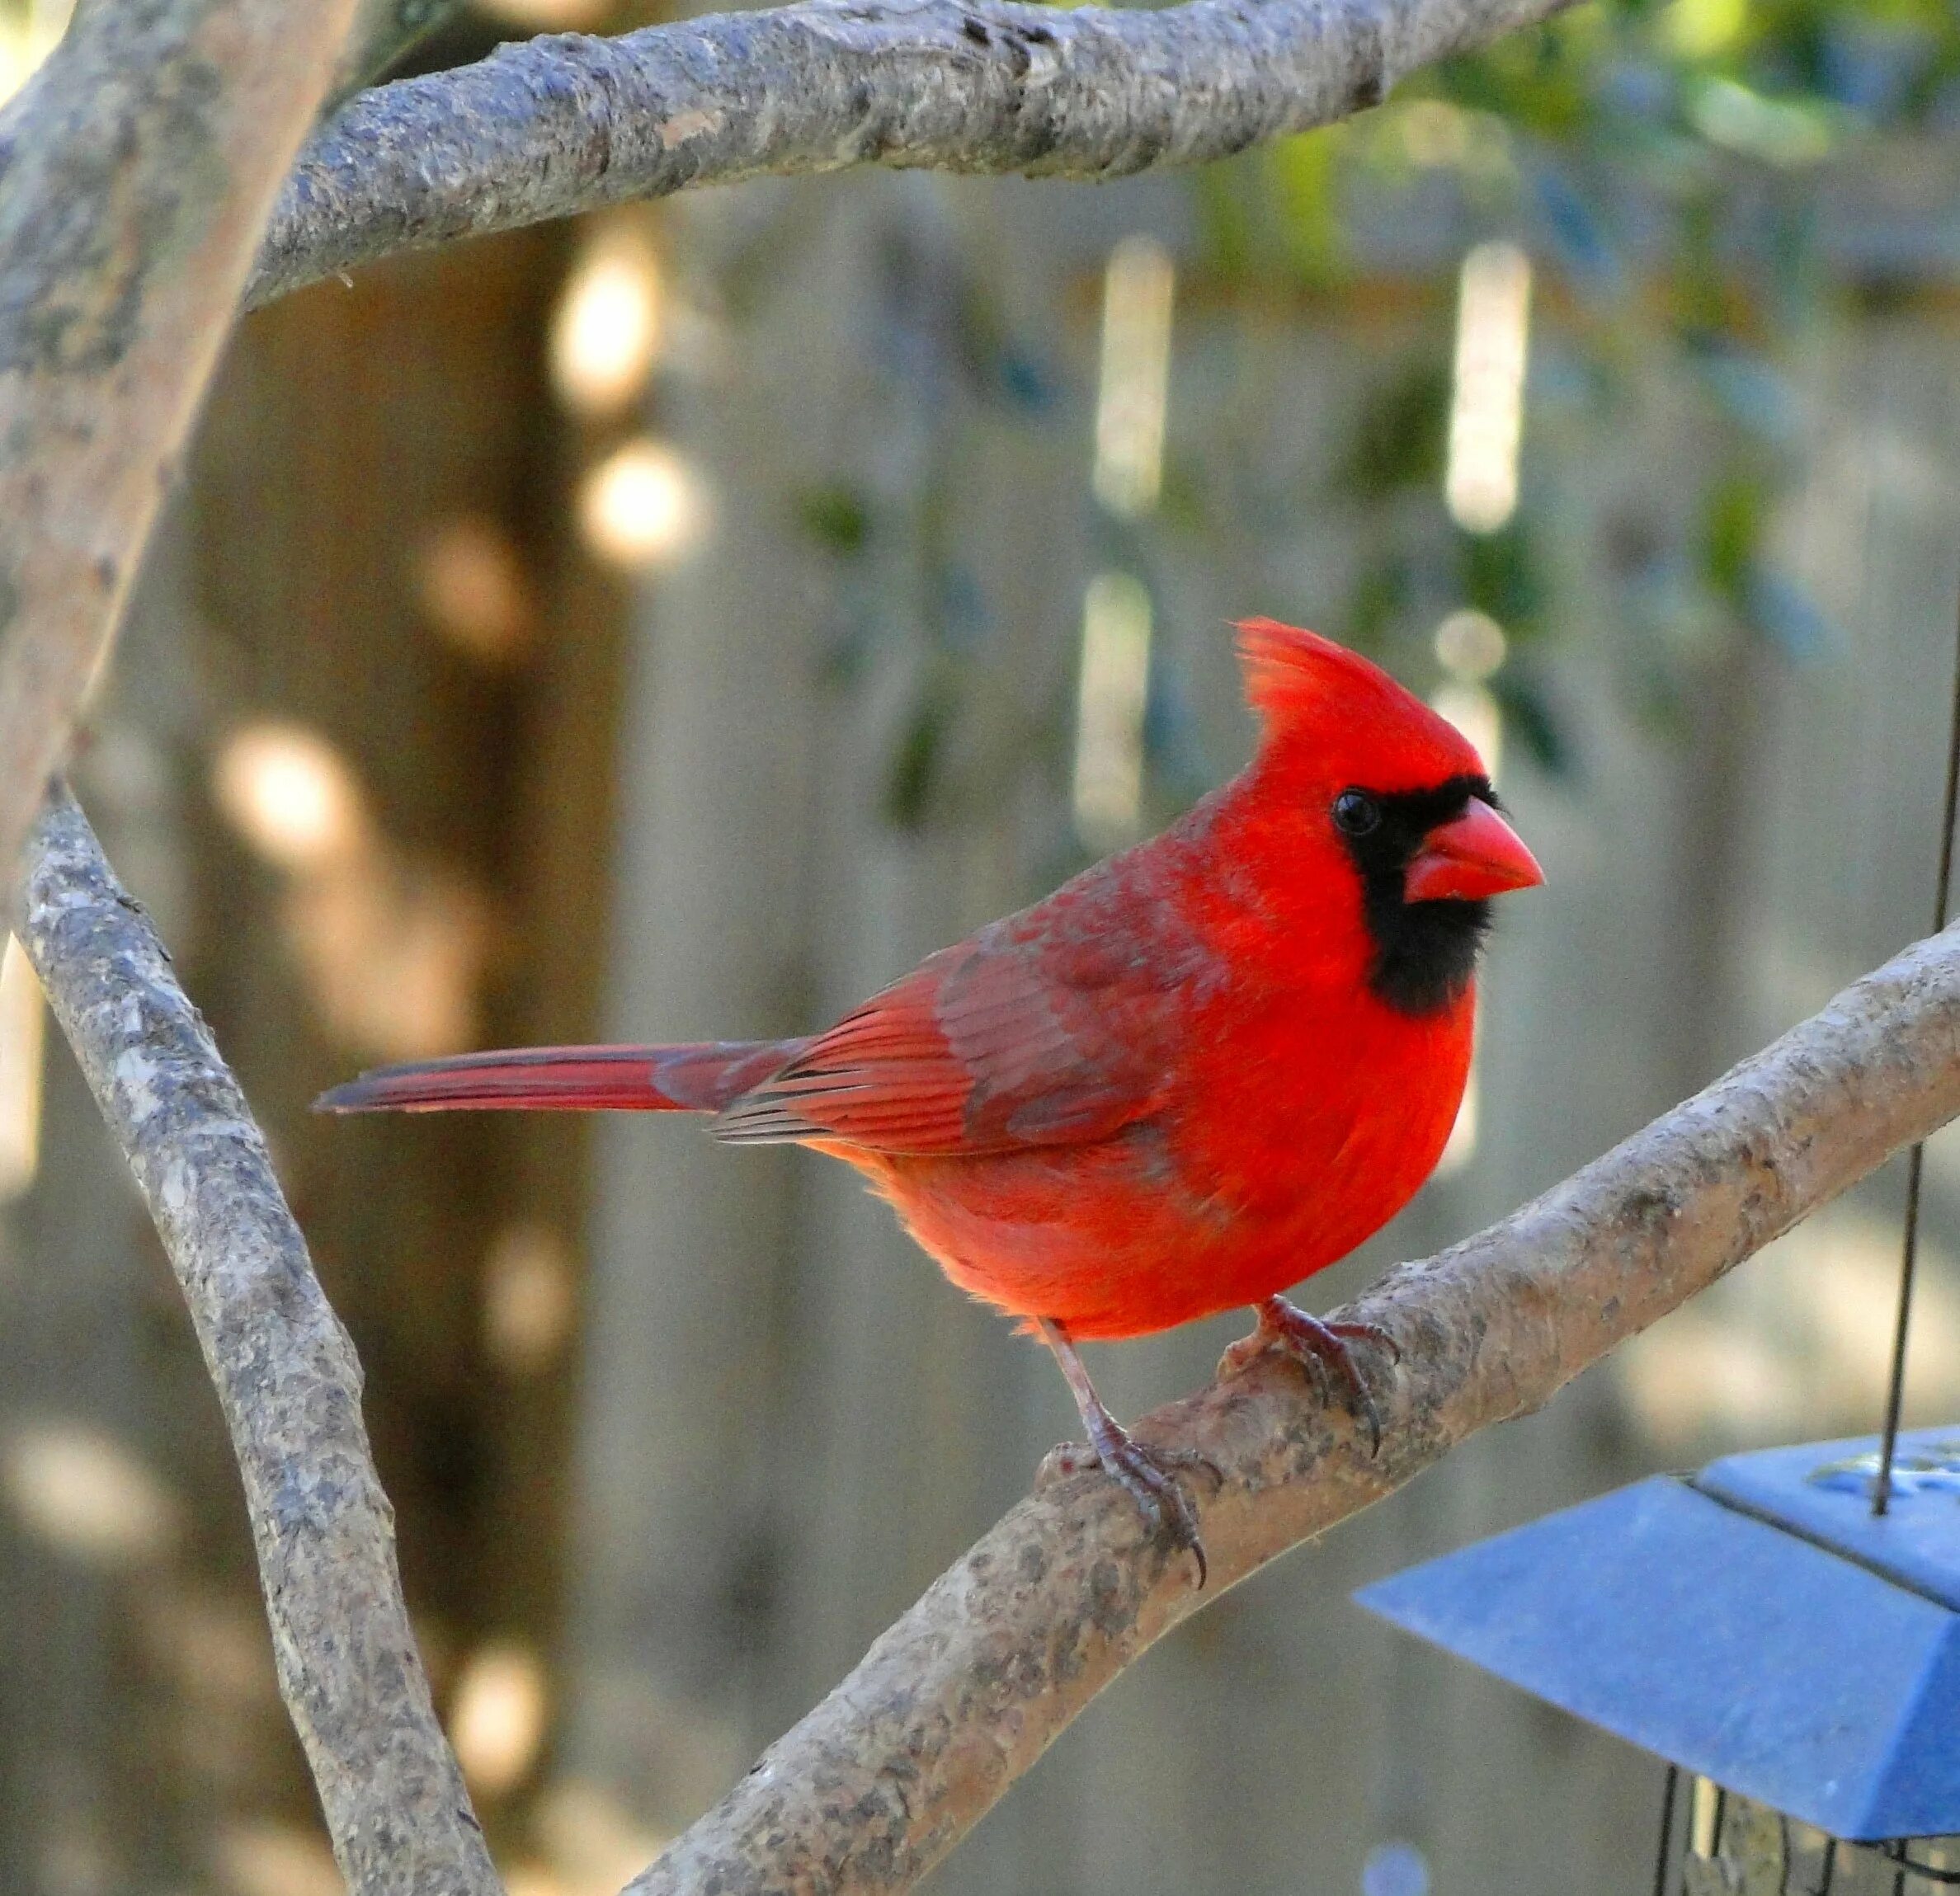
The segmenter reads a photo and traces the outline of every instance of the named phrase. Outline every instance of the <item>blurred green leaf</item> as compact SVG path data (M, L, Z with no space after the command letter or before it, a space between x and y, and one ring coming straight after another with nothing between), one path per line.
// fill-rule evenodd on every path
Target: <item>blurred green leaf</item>
M806 488L795 497L796 515L802 530L827 551L839 557L854 557L862 553L869 541L872 528L870 504L862 491L849 484L837 482Z
M1388 556L1369 563L1359 575L1348 606L1345 629L1348 641L1364 650L1378 649L1407 607L1412 590L1406 563L1398 557Z
M1210 275L1226 280L1246 280L1254 274L1257 253L1248 186L1254 160L1241 158L1200 167L1192 175L1191 187L1199 212L1200 237L1206 268Z
M1522 515L1515 515L1504 528L1487 534L1463 534L1460 538L1463 595L1466 603L1496 619L1514 639L1529 639L1538 629L1548 589L1529 528Z
M1709 487L1703 504L1701 535L1702 568L1711 586L1735 608L1743 609L1763 531L1764 497L1760 482L1750 473L1731 471L1717 478Z
M1513 666L1497 673L1488 686L1499 704L1507 736L1520 746L1539 767L1552 775L1570 779L1577 774L1577 759L1561 720L1535 679Z
M1414 486L1439 487L1442 478L1449 395L1449 370L1442 360L1423 359L1404 368L1366 402L1336 480L1340 489L1359 501L1381 501Z
M1302 280L1316 286L1332 285L1340 279L1347 261L1347 243L1337 196L1338 162L1344 127L1337 125L1279 140L1266 150L1265 164L1284 227L1285 242L1293 270Z
M923 689L911 708L893 753L887 776L883 810L888 821L902 831L915 832L923 828L940 785L946 740L952 725L954 708L945 691L935 683Z

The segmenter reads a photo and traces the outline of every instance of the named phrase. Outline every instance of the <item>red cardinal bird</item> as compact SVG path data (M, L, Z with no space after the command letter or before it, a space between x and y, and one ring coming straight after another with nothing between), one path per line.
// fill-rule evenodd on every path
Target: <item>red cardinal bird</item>
M1379 1433L1349 1339L1393 1347L1372 1326L1322 1324L1278 1293L1349 1253L1406 1203L1436 1164L1456 1117L1472 1055L1474 970L1493 895L1541 882L1539 865L1504 820L1480 758L1459 732L1370 662L1315 634L1257 619L1238 628L1246 692L1264 728L1251 765L1160 836L1087 869L1044 900L942 950L817 1036L781 1040L496 1052L379 1070L323 1096L323 1109L604 1108L705 1112L728 1143L800 1142L856 1166L956 1285L1037 1329L1060 1362L1100 1465L1132 1494L1156 1530L1203 1560L1192 1508L1170 1470L1190 1457L1133 1441L1094 1394L1075 1342L1146 1334L1249 1303L1260 1325L1229 1361L1279 1348L1343 1380L1358 1416Z

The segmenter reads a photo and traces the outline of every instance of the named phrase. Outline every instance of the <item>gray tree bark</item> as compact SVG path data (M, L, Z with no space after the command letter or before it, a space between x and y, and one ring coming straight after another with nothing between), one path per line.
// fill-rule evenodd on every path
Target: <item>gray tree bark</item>
M46 780L60 763L84 694L101 664L229 323L275 193L333 77L355 0L323 0L296 10L277 0L137 0L82 7L62 43L0 120L0 864L12 868Z
M392 1510L376 1477L360 1410L360 1372L351 1343L323 1294L250 1112L144 912L117 883L77 805L58 789L35 829L20 935L110 1128L130 1163L186 1297L231 1434L251 1513L282 1692L309 1757L342 1870L360 1896L492 1896L499 1887L454 1757L437 1723L396 1573Z
M249 307L391 253L700 185L879 164L1095 180L1217 158L1374 106L1410 71L1545 18L1569 0L1201 0L1159 10L1058 9L1010 0L806 0L796 6L679 22L607 39L558 35L503 49L474 66L374 89L351 101L308 147L280 198L247 296Z

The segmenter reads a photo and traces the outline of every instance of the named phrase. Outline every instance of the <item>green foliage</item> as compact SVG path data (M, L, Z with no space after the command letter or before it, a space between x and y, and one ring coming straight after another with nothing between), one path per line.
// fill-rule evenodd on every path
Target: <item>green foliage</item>
M1536 550L1529 516L1519 513L1499 530L1483 534L1458 532L1458 539L1461 564L1460 589L1463 603L1496 619L1515 642L1529 639L1539 630L1548 587L1547 577Z
M954 719L955 706L936 680L921 693L909 708L888 765L883 800L884 817L894 828L911 833L924 827L940 776L944 754Z
M1745 596L1763 530L1765 496L1761 483L1731 469L1710 483L1703 504L1700 553L1707 581L1719 595L1738 606Z
M1384 502L1408 489L1424 487L1439 488L1444 470L1444 449L1450 389L1448 362L1439 354L1430 354L1411 364L1401 365L1385 378L1364 409L1353 433L1346 456L1336 473L1338 489L1363 502Z
M1666 503L1637 561L1616 561L1619 629L1634 645L1620 671L1658 702L1680 694L1712 638L1760 636L1793 660L1827 653L1834 640L1820 610L1770 557L1770 525L1800 463L1802 420L1779 366L1819 318L1892 307L1911 292L1911 258L1858 280L1821 246L1817 204L1835 168L1879 166L1896 141L1960 124L1960 7L1939 0L1599 0L1417 77L1379 111L1212 169L1195 188L1213 290L1301 296L1366 335L1378 289L1369 283L1369 238L1401 214L1434 229L1440 197L1461 236L1437 270L1420 354L1401 342L1374 373L1329 479L1331 492L1357 510L1366 551L1340 630L1368 645L1418 652L1443 613L1468 605L1496 617L1517 646L1567 622L1559 573L1543 553L1560 501L1559 458L1663 414L1693 445L1660 482ZM1523 243L1535 264L1534 354L1519 513L1495 534L1468 534L1449 524L1442 497L1456 261L1472 242L1497 235ZM1552 708L1515 667L1492 681L1516 737L1543 761L1570 761Z
M1578 765L1563 725L1536 678L1522 666L1508 666L1492 682L1492 689L1501 712L1508 734L1517 741L1538 767L1553 776L1567 777L1576 774Z
M1276 203L1288 263L1298 279L1314 286L1338 283L1346 259L1347 242L1338 200L1337 146L1327 138L1306 134L1279 141L1266 155L1265 167Z
M1352 577L1333 630L1421 680L1439 624L1467 607L1500 623L1509 655L1489 682L1516 750L1562 774L1583 768L1554 690L1548 652L1579 623L1616 639L1609 674L1653 729L1682 728L1711 657L1754 637L1794 662L1829 655L1835 637L1816 605L1776 562L1773 526L1805 449L1805 418L1784 371L1811 326L1893 308L1912 293L1911 262L1851 278L1821 244L1818 204L1836 168L1882 165L1892 142L1960 119L1960 7L1946 0L1600 0L1413 78L1388 106L1188 174L1199 242L1180 275L1178 313L1243 307L1258 360L1286 310L1347 335L1326 392L1344 407L1343 437L1307 463L1283 430L1227 465L1180 447L1176 406L1161 505L1138 520L1091 513L1094 568L1156 576L1169 542L1231 545L1337 515ZM915 834L987 797L1006 746L1060 755L1067 733L998 715L992 577L963 565L959 521L975 430L1079 426L1049 339L1019 332L999 283L916 232L882 262L875 360L893 397L893 429L881 473L851 473L794 497L799 529L836 562L841 605L831 670L844 679L873 651L907 650L919 661L911 697L893 718L879 807L896 830ZM1458 266L1472 244L1498 237L1519 243L1533 260L1533 338L1518 506L1494 531L1468 530L1444 506ZM1146 732L1152 800L1174 802L1209 775L1170 665L1153 673ZM1607 445L1616 465L1651 454L1623 500L1581 478ZM731 299L776 266L775 237L755 239Z
M841 481L812 486L798 495L795 500L797 520L803 533L827 553L841 558L855 558L864 552L871 535L871 501L859 487Z
M1347 641L1364 651L1377 652L1388 642L1395 627L1406 617L1414 593L1409 562L1392 551L1366 563L1350 596L1344 634Z

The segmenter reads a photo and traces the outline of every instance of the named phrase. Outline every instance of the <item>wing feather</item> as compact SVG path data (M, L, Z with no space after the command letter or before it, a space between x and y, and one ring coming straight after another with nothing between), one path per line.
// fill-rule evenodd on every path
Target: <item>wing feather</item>
M714 1125L717 1137L737 1144L832 1138L890 1154L976 1154L1105 1139L1160 1105L1188 1014L1185 991L1209 961L1166 903L1146 906L1147 943L1137 940L1136 912L1119 888L1091 883L1058 892L1058 896L935 955L814 1038L794 1059L726 1108Z

